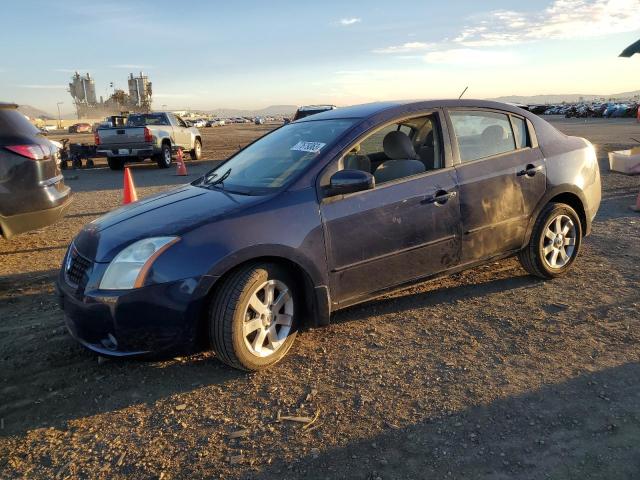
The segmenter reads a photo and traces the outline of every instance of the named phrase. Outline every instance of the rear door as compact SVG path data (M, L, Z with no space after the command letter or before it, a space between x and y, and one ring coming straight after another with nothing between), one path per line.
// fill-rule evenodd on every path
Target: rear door
M460 203L463 232L462 239L461 264L469 263L517 250L522 246L530 217L546 190L546 168L543 155L536 143L532 125L523 117L505 112L490 110L450 109L448 114L454 149L457 160L456 169L460 192Z

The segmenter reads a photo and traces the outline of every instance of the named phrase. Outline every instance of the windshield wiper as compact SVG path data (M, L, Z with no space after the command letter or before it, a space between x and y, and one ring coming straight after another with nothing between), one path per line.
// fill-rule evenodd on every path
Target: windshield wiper
M218 178L214 178L218 176L217 175L217 174L205 180L205 184L209 186L215 186L223 183L229 176L231 172L231 168L229 168L224 174Z

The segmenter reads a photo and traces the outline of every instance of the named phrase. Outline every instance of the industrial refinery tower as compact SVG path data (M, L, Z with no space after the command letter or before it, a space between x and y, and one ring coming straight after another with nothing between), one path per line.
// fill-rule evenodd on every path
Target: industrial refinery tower
M97 99L94 80L89 73L82 76L76 71L68 88L76 107L78 119L87 118L97 119L112 115L117 115L124 112L131 113L146 113L151 110L152 94L152 84L142 72L136 77L131 73L128 79L128 93L120 89L116 89L110 97L105 100L101 97Z

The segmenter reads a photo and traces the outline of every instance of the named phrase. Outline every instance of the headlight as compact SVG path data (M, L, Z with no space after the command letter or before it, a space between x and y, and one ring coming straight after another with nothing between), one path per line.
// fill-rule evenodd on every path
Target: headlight
M179 237L157 237L140 240L134 243L123 250L111 261L100 283L100 289L111 290L129 289L141 287L150 268L158 256L173 244L179 241Z

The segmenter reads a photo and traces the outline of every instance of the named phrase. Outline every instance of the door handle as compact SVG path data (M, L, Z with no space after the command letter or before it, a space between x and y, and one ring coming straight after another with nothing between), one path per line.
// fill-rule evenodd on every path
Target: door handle
M535 176L535 174L543 169L542 165L536 166L532 164L528 164L525 169L518 172L516 176L525 176L531 177Z
M433 204L442 205L446 203L449 199L457 196L457 192L455 191L448 192L443 190L439 190L433 195L428 197L421 201L422 204Z

